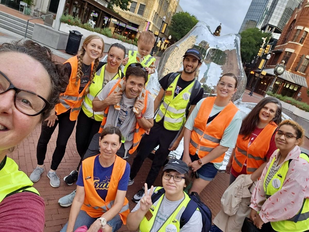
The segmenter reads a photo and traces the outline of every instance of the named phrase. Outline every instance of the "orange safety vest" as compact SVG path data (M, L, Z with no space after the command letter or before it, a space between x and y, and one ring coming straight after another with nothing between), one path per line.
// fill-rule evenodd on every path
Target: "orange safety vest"
M60 102L55 107L56 114L59 115L68 111L69 110L71 110L70 115L70 120L72 121L76 121L81 108L84 97L86 93L86 91L90 83L88 80L88 82L81 93L79 93L80 84L80 80L79 80L76 85L76 78L78 66L78 60L77 56L74 56L66 61L65 63L70 63L71 67L71 73L70 77L69 82L64 93L61 93L59 98ZM92 61L91 68L91 74L93 67L94 63Z
M134 152L137 148L142 138L142 137L145 133L145 129L144 129L141 127L140 126L136 120L136 122L135 129L133 137L133 147L129 150L129 154L133 154ZM101 133L103 130L106 123L108 113L109 109L109 105L104 111L102 123L101 122L100 128L98 133ZM147 102L149 91L146 90L145 93L146 93L144 99L144 109L142 110L142 114L144 114L147 108ZM114 91L119 83L120 83L121 79L116 82L116 83L112 88L109 93L108 96Z
M108 190L105 201L99 196L94 186L94 175L93 177L95 159L97 156L90 157L86 159L82 162L83 180L84 184L85 194L84 202L80 210L84 210L90 217L95 218L99 218L113 206L116 196L118 189L118 184L122 177L125 171L126 165L127 162L115 154L115 160L110 181L109 183ZM126 218L130 212L129 207L129 203L126 197L125 197L122 209L120 210L119 214L123 223L126 224Z
M247 174L251 174L257 169L265 162L267 162L266 155L268 151L270 146L270 142L275 131L277 127L276 123L270 122L260 133L255 139L249 146L250 138L243 140L243 135L239 135L237 141L235 150L235 154L233 158L232 165L233 168L236 172L240 173L243 167L243 164L247 161L247 166L246 168Z
M203 158L215 148L219 145L225 129L229 126L234 116L237 112L238 108L231 102L217 115L209 125L207 125L207 121L213 107L216 97L207 97L202 103L197 115L194 121L194 126L191 135L189 149L190 154L193 155L198 154L199 158ZM213 163L220 163L223 161L225 153L224 152L221 156L211 161Z

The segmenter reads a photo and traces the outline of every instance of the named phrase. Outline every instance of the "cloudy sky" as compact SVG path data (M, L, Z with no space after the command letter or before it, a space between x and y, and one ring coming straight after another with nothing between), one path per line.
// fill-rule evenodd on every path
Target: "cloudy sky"
M203 21L209 25L213 32L219 24L222 23L221 35L232 33L238 33L243 20L251 3L251 0L180 0L180 5L185 13L187 12L195 16L198 20Z

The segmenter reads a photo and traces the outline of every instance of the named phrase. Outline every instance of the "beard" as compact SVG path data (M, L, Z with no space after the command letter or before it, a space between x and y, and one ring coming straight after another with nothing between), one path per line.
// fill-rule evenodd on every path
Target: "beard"
M184 70L184 73L188 74L192 74L196 72L197 68L198 67L193 68L192 71L188 71L186 68L185 66L183 72Z

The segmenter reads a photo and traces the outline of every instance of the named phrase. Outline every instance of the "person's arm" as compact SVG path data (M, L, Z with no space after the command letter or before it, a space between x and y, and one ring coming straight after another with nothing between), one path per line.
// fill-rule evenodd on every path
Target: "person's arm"
M161 102L164 96L165 91L161 86L161 88L158 95L156 97L154 101L154 113L155 113L160 105Z
M142 110L143 110L145 106L142 100L137 100L134 105L134 107L136 110L136 112L134 112L136 119L136 120L141 127L146 130L147 130L153 127L154 120L153 119L153 113L151 118L145 118L143 114L142 115ZM153 103L152 101L148 101L148 104L151 104L153 105ZM149 105L147 107L152 109L153 108ZM147 112L147 109L146 110Z
M73 232L74 230L74 226L78 215L80 211L82 205L84 201L85 193L84 187L80 186L77 186L76 190L76 194L74 198L73 203L71 207L68 224L67 228L67 232Z
M186 163L187 163L187 165L191 164L191 160L189 152L189 148L191 135L192 130L189 130L189 129L185 127L184 132L184 148L182 160Z
M234 148L230 157L229 160L228 164L227 164L225 172L228 174L232 173L231 172L231 170L233 159L233 158L235 155L235 148Z
M47 123L48 128L49 127L53 127L55 124L56 120L58 120L58 118L55 112L55 108L53 108L50 113L50 114L44 121L48 122Z

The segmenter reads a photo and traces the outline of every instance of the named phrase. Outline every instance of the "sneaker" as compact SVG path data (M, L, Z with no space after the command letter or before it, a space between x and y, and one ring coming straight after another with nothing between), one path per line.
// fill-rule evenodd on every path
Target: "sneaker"
M59 187L60 185L60 179L57 175L56 172L49 171L47 174L47 176L50 180L50 185L55 188Z
M78 175L78 171L74 170L69 174L70 175L64 177L64 180L67 185L71 185L75 182L77 181Z
M38 182L40 180L41 176L44 171L44 168L42 167L36 167L30 175L30 177L29 177L32 182Z
M142 197L145 191L144 189L140 189L133 197L132 201L136 203L140 202L139 201Z
M128 185L129 186L130 186L134 183L134 179L129 178Z
M72 205L74 198L76 194L76 190L73 191L73 192L59 199L58 202L61 207L68 207Z

